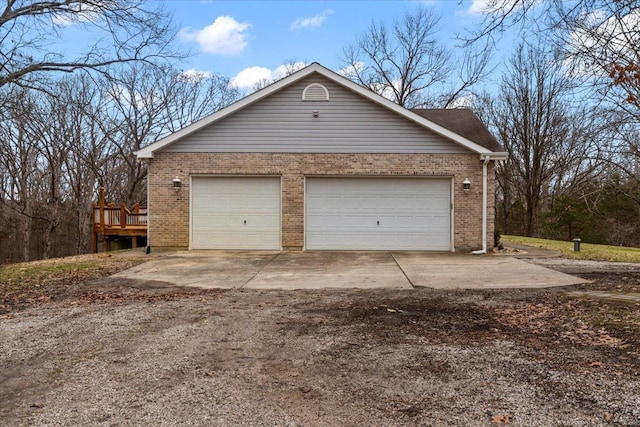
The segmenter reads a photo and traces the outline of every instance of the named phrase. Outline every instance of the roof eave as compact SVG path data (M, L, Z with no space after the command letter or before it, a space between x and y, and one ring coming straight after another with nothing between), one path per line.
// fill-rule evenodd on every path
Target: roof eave
M488 160L503 161L507 159L508 157L508 153L506 152L486 152L480 154L480 159L483 160Z

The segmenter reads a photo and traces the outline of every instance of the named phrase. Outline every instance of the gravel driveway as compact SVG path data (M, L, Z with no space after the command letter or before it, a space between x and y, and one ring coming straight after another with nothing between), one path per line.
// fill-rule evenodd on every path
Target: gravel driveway
M521 426L640 426L640 321L638 304L570 298L565 290L606 288L638 292L640 272L624 271L607 276L583 271L585 276L597 283L568 288L517 290L297 290L207 290L176 288L162 283L108 280L78 287L53 300L0 318L0 417L3 425L92 425L323 426L356 425L413 426L476 426L506 424Z

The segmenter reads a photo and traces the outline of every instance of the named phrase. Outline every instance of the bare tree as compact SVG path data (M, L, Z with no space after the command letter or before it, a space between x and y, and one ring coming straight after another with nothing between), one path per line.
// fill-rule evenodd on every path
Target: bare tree
M0 165L7 177L1 190L0 201L9 209L17 214L17 238L15 243L19 250L21 260L27 261L31 258L30 253L31 239L33 232L33 223L35 216L35 207L37 203L34 196L34 187L38 181L39 176L37 142L32 139L24 129L29 121L29 113L34 107L34 102L28 91L18 89L4 92L5 100L5 107L12 107L0 109L2 116L0 120Z
M640 24L640 0L615 1L611 0L578 0L570 2L562 0L510 0L489 0L484 8L485 18L483 24L479 30L471 34L467 41L470 44L486 38L492 38L505 29L520 25L534 25L540 29L539 33L544 33L549 43L549 52L553 51L564 63L566 70L572 77L597 90L593 92L596 103L607 100L618 109L625 111L638 119L640 115Z
M598 116L590 116L587 110L577 108L569 102L573 88L571 83L562 72L561 66L548 54L537 48L529 46L520 46L511 61L507 72L503 79L497 100L491 104L489 115L492 126L509 155L509 161L498 167L498 184L504 197L521 197L526 208L525 233L530 236L535 235L542 203L553 194L560 194L567 189L575 189L592 178L602 164L599 141L591 119Z
M213 73L209 73L193 76L174 70L167 70L163 75L163 80L158 85L158 90L164 106L164 113L168 118L164 133L174 132L223 108L238 100L240 96L238 89L232 86L229 78Z
M287 60L273 72L271 78L264 78L260 80L253 85L252 90L254 92L262 89L281 79L282 79L294 73L308 65L306 61L296 61L295 59Z
M571 10L558 8L560 34L565 41L559 48L571 70L586 83L596 87L598 96L616 108L625 112L639 122L640 113L640 1L588 1L584 0Z
M629 231L621 233L615 230L637 229L638 185L640 181L640 152L637 139L640 132L640 23L640 0L579 0L568 2L561 0L515 0L511 1L491 0L486 3L484 24L468 38L470 44L495 37L507 28L536 26L538 34L544 34L548 52L562 63L562 72L582 88L583 115L576 123L581 126L587 118L593 124L591 140L598 150L591 150L591 157L580 150L576 152L584 158L584 164L597 163L600 171L606 169L604 176L591 176L590 181L578 187L579 198L586 206L586 211L598 218L598 228L604 231L602 241L615 243L637 241L628 237ZM628 211L623 215L610 215L609 204ZM556 180L554 194L563 194L558 188L568 185ZM634 202L636 206L619 202L618 194ZM623 218L627 215L635 219L630 223L624 223ZM619 236L611 240L606 236Z
M62 199L63 164L69 150L67 142L69 138L66 120L60 121L49 112L54 111L62 117L66 117L68 108L67 104L59 101L58 97L45 96L41 93L36 93L36 103L29 112L30 120L24 124L24 128L32 141L36 143L38 154L38 178L35 182L35 193L31 197L40 202L37 218L44 223L44 229L41 235L42 251L41 257L46 259L52 256L52 247L56 232L60 223L60 210Z
M441 108L450 108L460 102L461 98L470 95L472 87L483 80L489 74L490 49L488 43L482 46L467 47L461 48L462 57L457 62L455 67L457 78L456 80L448 83L448 86L443 88L441 93L437 98L437 106Z
M236 100L239 95L227 79L213 74L194 77L172 69L140 65L111 72L109 76L83 74L66 76L58 80L51 80L47 91L33 90L10 84L0 88L2 106L0 113L0 235L9 237L14 244L1 245L0 259L23 260L87 252L90 248L91 204L95 197L98 186L106 186L110 200L124 201L129 205L146 199L146 166L135 158L135 151L165 135L204 117Z
M488 39L492 41L506 30L521 25L523 28L525 24L532 22L548 28L553 28L552 18L554 10L562 0L546 0L542 2L539 0L486 0L481 11L485 17L479 28L471 31L468 35L465 40L467 44L473 44L482 39ZM577 0L580 1L592 1L590 0Z
M355 82L405 107L410 108L420 105L445 107L450 105L483 77L488 63L488 49L478 50L474 53L466 52L460 64L452 62L452 55L440 42L437 36L439 20L430 10L419 8L414 13L406 12L400 20L395 20L390 27L383 23L373 22L368 30L359 36L354 43L344 48L341 59L341 65L344 75ZM440 90L436 93L430 92L429 88L440 87L445 84L452 87L444 93ZM456 75L459 81L451 81L451 75ZM457 74L452 73L454 69L458 70Z
M65 139L57 142L66 146L67 155L63 157L63 179L61 183L63 196L70 209L70 217L65 219L75 227L69 234L69 243L75 238L75 253L85 253L90 250L91 220L91 206L97 193L98 181L106 172L105 165L115 160L117 154L110 144L109 137L103 131L99 124L106 119L104 93L101 93L102 86L84 75L62 79L56 87L57 97L67 108L52 111L54 119L62 123L67 130Z
M109 101L106 109L110 117L106 120L99 122L103 133L109 137L111 146L118 152L117 164L112 165L109 176L104 176L102 181L111 196L130 205L146 199L146 165L136 159L135 152L169 133L173 132L222 108L235 101L238 96L238 91L229 85L228 79L215 75L195 77L186 75L170 68L150 67L142 65L114 73L114 76L106 81Z
M5 8L0 9L0 87L12 83L25 87L47 90L42 81L43 73L56 72L72 72L79 69L106 71L108 67L114 64L133 62L150 62L160 58L175 57L176 53L168 49L174 34L168 16L161 7L148 7L150 3L143 0L6 0ZM55 49L56 43L64 42L65 28L71 25L82 26L85 30L90 44L84 52L76 56L67 55L62 48Z

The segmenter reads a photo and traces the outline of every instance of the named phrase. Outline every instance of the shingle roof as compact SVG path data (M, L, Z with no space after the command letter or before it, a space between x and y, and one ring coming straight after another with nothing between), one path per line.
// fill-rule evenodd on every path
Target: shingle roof
M494 152L503 152L503 148L473 111L469 109L411 109L411 111L430 121L431 121L469 140Z

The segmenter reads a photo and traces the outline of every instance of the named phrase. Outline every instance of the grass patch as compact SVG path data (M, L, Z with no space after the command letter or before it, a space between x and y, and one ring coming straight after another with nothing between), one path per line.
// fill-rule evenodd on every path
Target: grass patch
M86 281L103 277L110 275L148 260L142 253L122 251L122 253L106 254L90 254L0 266L0 315L18 308L24 307L30 304L44 302L54 299L64 293L71 287L80 285Z
M0 267L0 289L12 288L14 289L35 284L42 285L46 285L47 281L54 281L61 277L88 270L98 270L100 265L96 262L89 262L65 261L64 258L49 262L26 263L14 264Z
M503 239L510 242L557 251L561 253L568 258L574 259L640 263L640 248L593 244L582 242L580 252L573 252L574 243L572 242L534 238L518 236L504 235Z

